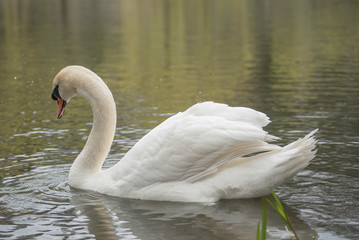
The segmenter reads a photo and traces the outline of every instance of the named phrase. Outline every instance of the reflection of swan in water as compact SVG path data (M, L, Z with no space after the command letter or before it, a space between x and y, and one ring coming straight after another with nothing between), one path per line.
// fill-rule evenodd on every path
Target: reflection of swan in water
M88 100L92 108L94 117L93 127L84 148L74 162L70 170L69 183L73 187L95 191L110 195L131 198L153 200L193 202L214 202L220 199L241 198L251 198L269 194L271 188L283 182L305 167L315 155L314 147L316 142L313 137L315 131L287 146L281 147L266 142L275 139L266 133L262 128L269 123L268 117L264 114L248 108L232 107L222 104L206 102L195 105L184 112L174 115L158 126L145 136L114 166L105 170L100 170L110 149L116 126L116 108L112 94L104 82L93 72L83 67L77 66L69 66L60 71L54 79L52 98L58 102L57 118L61 118L64 112L66 104L77 94L81 95Z
M95 235L97 239L144 239L148 240L169 239L233 239L250 240L255 239L257 225L262 215L262 203L261 199L240 200L224 200L212 205L206 205L198 203L182 203L147 201L131 200L106 196L92 192L85 192L73 189L71 203L81 212L80 216L85 215L88 219L88 228L91 234ZM267 239L289 239L288 234L284 228L285 223L278 215L268 207L268 230ZM313 234L313 230L302 221L295 217L296 212L292 212L290 208L286 207L289 212L301 239L312 239Z
M105 206L102 198L95 194L90 193L83 194L79 193L71 198L71 202L76 208L78 210L88 218L88 223L87 225L89 233L94 235L96 239L107 239L105 240L119 239L116 233L116 229L114 226L113 219L110 213Z

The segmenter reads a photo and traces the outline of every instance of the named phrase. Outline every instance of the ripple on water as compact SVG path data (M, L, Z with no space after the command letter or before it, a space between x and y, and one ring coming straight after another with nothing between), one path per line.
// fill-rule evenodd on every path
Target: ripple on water
M0 200L3 210L1 214L2 220L8 224L1 227L1 232L0 237L13 238L37 238L41 236L61 236L79 223L73 220L76 210L70 203L70 189L67 183L67 173L63 170L68 167L61 165L53 166L44 166L36 168L26 173L12 177L4 178L2 182L2 190Z
M356 233L359 226L359 218L356 212L352 211L353 207L358 209L358 195L359 183L349 176L343 174L330 172L316 172L309 170L305 170L300 172L294 177L295 187L293 187L288 184L280 187L280 194L285 200L285 202L298 211L302 219L310 219L312 226L318 229L323 227L328 228L328 226L336 230L338 235L341 232L352 233Z

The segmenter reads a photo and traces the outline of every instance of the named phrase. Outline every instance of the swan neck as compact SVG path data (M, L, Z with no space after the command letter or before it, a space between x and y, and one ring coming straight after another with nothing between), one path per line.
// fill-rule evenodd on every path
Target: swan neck
M84 181L84 174L89 176L97 172L101 171L102 166L110 150L114 136L116 127L116 109L114 100L111 92L103 81L96 75L94 75L82 82L77 90L78 94L84 97L90 104L93 114L93 125L85 146L79 155L75 160L70 171L70 184L75 182Z

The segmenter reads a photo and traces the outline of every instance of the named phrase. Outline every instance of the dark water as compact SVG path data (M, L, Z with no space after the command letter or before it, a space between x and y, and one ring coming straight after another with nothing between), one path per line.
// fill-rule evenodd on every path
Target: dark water
M139 138L167 117L200 101L213 100L235 106L248 106L267 113L273 120L267 131L282 138L282 145L292 141L319 127L318 154L311 164L291 181L275 189L285 205L302 239L359 239L359 1L353 1L163 1L0 1L0 238L13 239L255 239L257 223L261 218L261 199L221 201L213 206L197 204L165 203L121 199L69 188L66 178L72 162L82 148L91 127L92 118L89 106L80 96L72 100L60 122L55 116L56 105L50 98L53 77L62 67L72 64L84 65L95 71L106 81L113 93L117 104L118 122L116 138L105 167L111 166L123 156ZM283 221L271 210L268 214L268 239L289 239Z

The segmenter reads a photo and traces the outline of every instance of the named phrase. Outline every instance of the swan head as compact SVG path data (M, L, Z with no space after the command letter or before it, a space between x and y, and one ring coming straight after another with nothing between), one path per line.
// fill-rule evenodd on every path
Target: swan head
M66 105L70 100L71 98L75 96L77 92L76 81L79 77L79 74L84 67L76 66L68 66L61 70L55 77L53 81L53 90L51 95L52 99L57 101L58 106L57 111L57 118L60 119L64 113Z
M60 119L64 113L66 105L67 105L71 98L78 94L88 100L91 106L97 106L96 109L98 109L98 105L102 102L102 107L107 109L106 106L114 102L112 94L107 86L99 76L90 70L86 68L81 66L68 66L62 69L55 77L53 81L53 90L51 95L52 99L57 101L58 105L57 112L57 118Z

